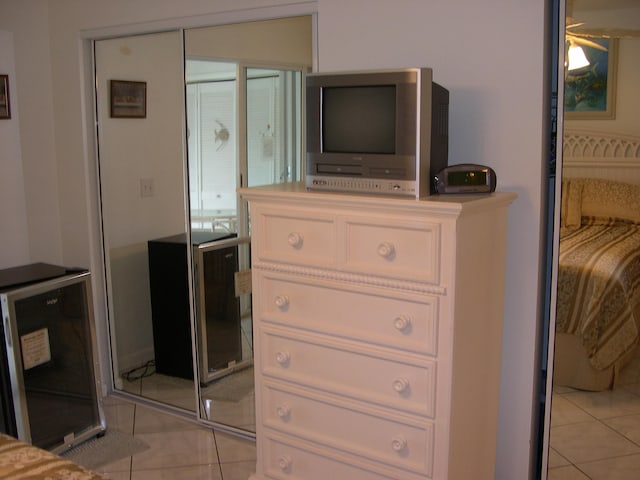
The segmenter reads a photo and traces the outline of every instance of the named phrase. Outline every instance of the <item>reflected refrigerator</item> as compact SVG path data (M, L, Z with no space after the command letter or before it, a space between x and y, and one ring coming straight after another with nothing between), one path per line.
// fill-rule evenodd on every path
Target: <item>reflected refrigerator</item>
M242 357L240 301L236 295L234 283L238 266L238 244L239 240L234 233L191 232L191 243L194 266L194 296L196 325L196 343L198 347L199 373L201 383L209 381L210 373L236 364ZM189 285L188 279L187 235L181 234L148 241L152 317L156 373L188 379L194 379Z
M243 350L246 335L251 335L251 332L243 332L242 323L243 316L250 315L251 272L249 268L250 262L250 237L237 237L199 245L194 249L196 314L197 337L198 341L200 384L206 385L215 380L252 364L252 352L249 345Z

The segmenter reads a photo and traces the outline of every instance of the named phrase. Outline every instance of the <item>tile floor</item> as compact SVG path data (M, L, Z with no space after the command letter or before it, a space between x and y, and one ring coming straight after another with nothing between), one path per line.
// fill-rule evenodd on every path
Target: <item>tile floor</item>
M561 387L553 390L548 480L640 480L640 348L637 357L622 371L620 383L614 390L599 392L587 392ZM147 451L102 467L99 471L114 480L246 480L255 470L256 451L254 442L201 426L191 421L116 397L110 397L104 402L108 426L135 435L150 446ZM174 383L180 380L156 376L144 380L146 388L160 393L166 402L180 406L184 402L193 402L193 392ZM251 402L240 409L234 406L233 423L238 423L250 429L255 419L249 412L253 412L253 395L249 395ZM139 384L133 390L140 394L147 390Z
M121 376L120 381L122 390L140 397L189 411L195 412L197 407L208 413L208 419L215 423L227 425L251 432L255 432L255 402L252 385L248 391L246 381L228 382L233 379L246 378L247 373L253 378L252 358L253 354L252 325L250 314L245 314L241 321L243 360L226 370L232 372L228 376L210 381L208 385L199 387L199 402L196 401L195 386L192 380L157 373L151 362ZM223 389L228 389L225 395ZM208 401L209 408L205 407Z
M636 357L622 372L620 384L613 390L601 392L588 392L565 388L555 388L553 392L551 426L548 480L640 480L640 355Z
M131 381L123 381L123 391L148 399L189 411L196 412L196 401L193 381L155 373L148 376ZM222 398L215 393L216 381L208 386L200 388L200 398L204 401L211 398L212 405L209 409L210 414L208 418L212 421L220 424L233 426L251 432L255 432L255 400L252 390L238 398ZM220 382L224 382L234 376L243 375L253 372L253 368L246 368L221 379Z
M136 455L122 459L97 469L102 474L111 479L118 480L245 480L255 471L256 451L254 441L240 438L202 426L171 414L162 412L118 397L109 397L104 402L105 412L108 428L115 429L132 434L147 444L150 448Z

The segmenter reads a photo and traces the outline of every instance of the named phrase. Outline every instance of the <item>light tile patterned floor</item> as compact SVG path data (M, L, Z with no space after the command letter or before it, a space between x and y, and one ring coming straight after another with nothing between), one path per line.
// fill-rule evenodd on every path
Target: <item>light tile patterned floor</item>
M622 372L620 384L613 390L598 392L587 392L564 388L553 389L549 465L548 480L640 480L640 357L637 356Z
M96 470L108 478L119 480L246 480L255 471L256 451L254 441L242 439L223 432L216 431L170 414L114 397L108 397L105 401L105 415L108 427L132 434L146 443L150 448L140 453L104 466Z
M566 388L556 388L553 393L548 480L640 480L640 355L623 370L620 384L613 390L601 392L587 392ZM254 442L213 430L190 421L115 397L110 397L104 402L108 426L137 436L150 446L147 451L102 467L99 472L114 480L246 480L255 470L256 451Z

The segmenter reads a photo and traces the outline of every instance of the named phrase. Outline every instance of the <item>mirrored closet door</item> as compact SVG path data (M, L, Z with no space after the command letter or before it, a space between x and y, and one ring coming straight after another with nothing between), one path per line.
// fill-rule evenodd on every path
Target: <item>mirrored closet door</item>
M95 41L95 52L98 149L102 216L114 383L116 389L189 411L196 412L196 395L194 390L187 253L185 248L188 231L184 145L183 56L181 32L177 31ZM161 314L163 295L180 300L172 302L166 317Z
M112 356L115 389L216 425L243 432L254 433L253 354L251 313L250 222L246 204L240 201L235 190L240 186L296 181L301 178L303 74L311 67L311 16L98 40L95 44L100 188Z
M639 310L636 291L626 285L637 285L637 240L633 234L635 214L631 192L628 199L615 194L620 190L638 193L640 160L638 110L640 104L637 86L640 78L640 3L630 0L561 0L566 21L559 32L560 46L565 46L564 65L559 65L560 85L563 101L558 113L562 128L557 143L562 152L562 168L556 172L563 186L556 210L556 224L560 224L556 283L553 287L555 302L549 334L551 352L548 376L553 383L548 385L547 458L543 458L544 478L597 478L636 479L640 465L640 354L637 346ZM637 185L628 189L610 181Z

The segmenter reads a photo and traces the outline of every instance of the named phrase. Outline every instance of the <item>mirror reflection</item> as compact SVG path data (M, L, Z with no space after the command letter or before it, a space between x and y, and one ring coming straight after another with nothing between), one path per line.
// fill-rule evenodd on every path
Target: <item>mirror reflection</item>
M188 144L190 212L192 229L196 231L216 231L237 233L237 200L235 190L237 182L239 166L237 150L238 134L237 127L237 100L236 63L186 59L186 70L187 140Z
M191 228L193 234L226 236L231 234L239 244L233 290L236 298L240 321L241 352L238 358L222 359L222 364L211 363L211 336L200 328L205 324L210 332L210 315L202 310L197 314L200 375L200 417L217 424L230 425L255 432L255 411L253 387L250 276L250 223L246 204L239 201L235 192L237 187L286 182L300 180L302 151L302 75L311 65L310 32L310 17L302 17L238 25L195 29L185 31L187 118ZM202 302L209 289L206 284L195 287L200 294L199 308L209 308ZM231 244L233 240L221 240L202 247L214 249L214 244ZM196 277L202 275L202 270L196 265ZM252 38L252 42L239 42L240 38Z
M250 225L246 203L238 201L237 187L294 181L301 179L302 74L311 67L311 17L290 18L95 41L99 161L104 246L115 388L194 415L202 421L247 432L255 431L251 306ZM114 79L138 82L146 87L146 115L128 118L110 116L109 82Z
M187 119L191 225L192 239L198 238L202 240L194 254L199 365L201 417L218 423L231 424L254 431L254 409L252 358L252 333L250 283L249 226L246 212L237 202L236 189L246 177L246 185L260 185L293 181L300 179L301 147L302 71L298 69L250 68L240 63L186 58ZM238 111L239 103L246 106L243 112ZM238 148L238 137L245 148Z
M567 60L564 79L565 94L560 235L549 461L549 478L636 478L640 463L638 456L628 454L640 452L640 351L638 347L640 324L640 220L637 213L640 200L640 125L637 121L640 98L637 87L640 77L640 6L631 0L576 0L567 2L566 36Z
M247 186L252 186L297 181L301 180L302 120L302 71L298 70L255 68L246 68L247 89L247 157L248 165Z
M95 41L99 163L104 250L108 285L107 294L111 327L111 343L115 388L156 400L181 409L195 411L194 381L187 373L180 376L156 372L156 352L160 352L161 363L170 353L173 358L180 357L180 368L189 370L191 355L190 328L186 261L167 274L167 278L180 279L183 285L173 295L180 300L183 311L169 327L174 329L175 343L168 347L156 346L158 315L154 316L151 293L152 283L149 242L172 236L187 236L188 219L185 210L186 186L183 146L183 105L182 49L179 31ZM110 83L111 79L146 82L146 114L144 118L111 117ZM186 258L186 248L181 254Z

